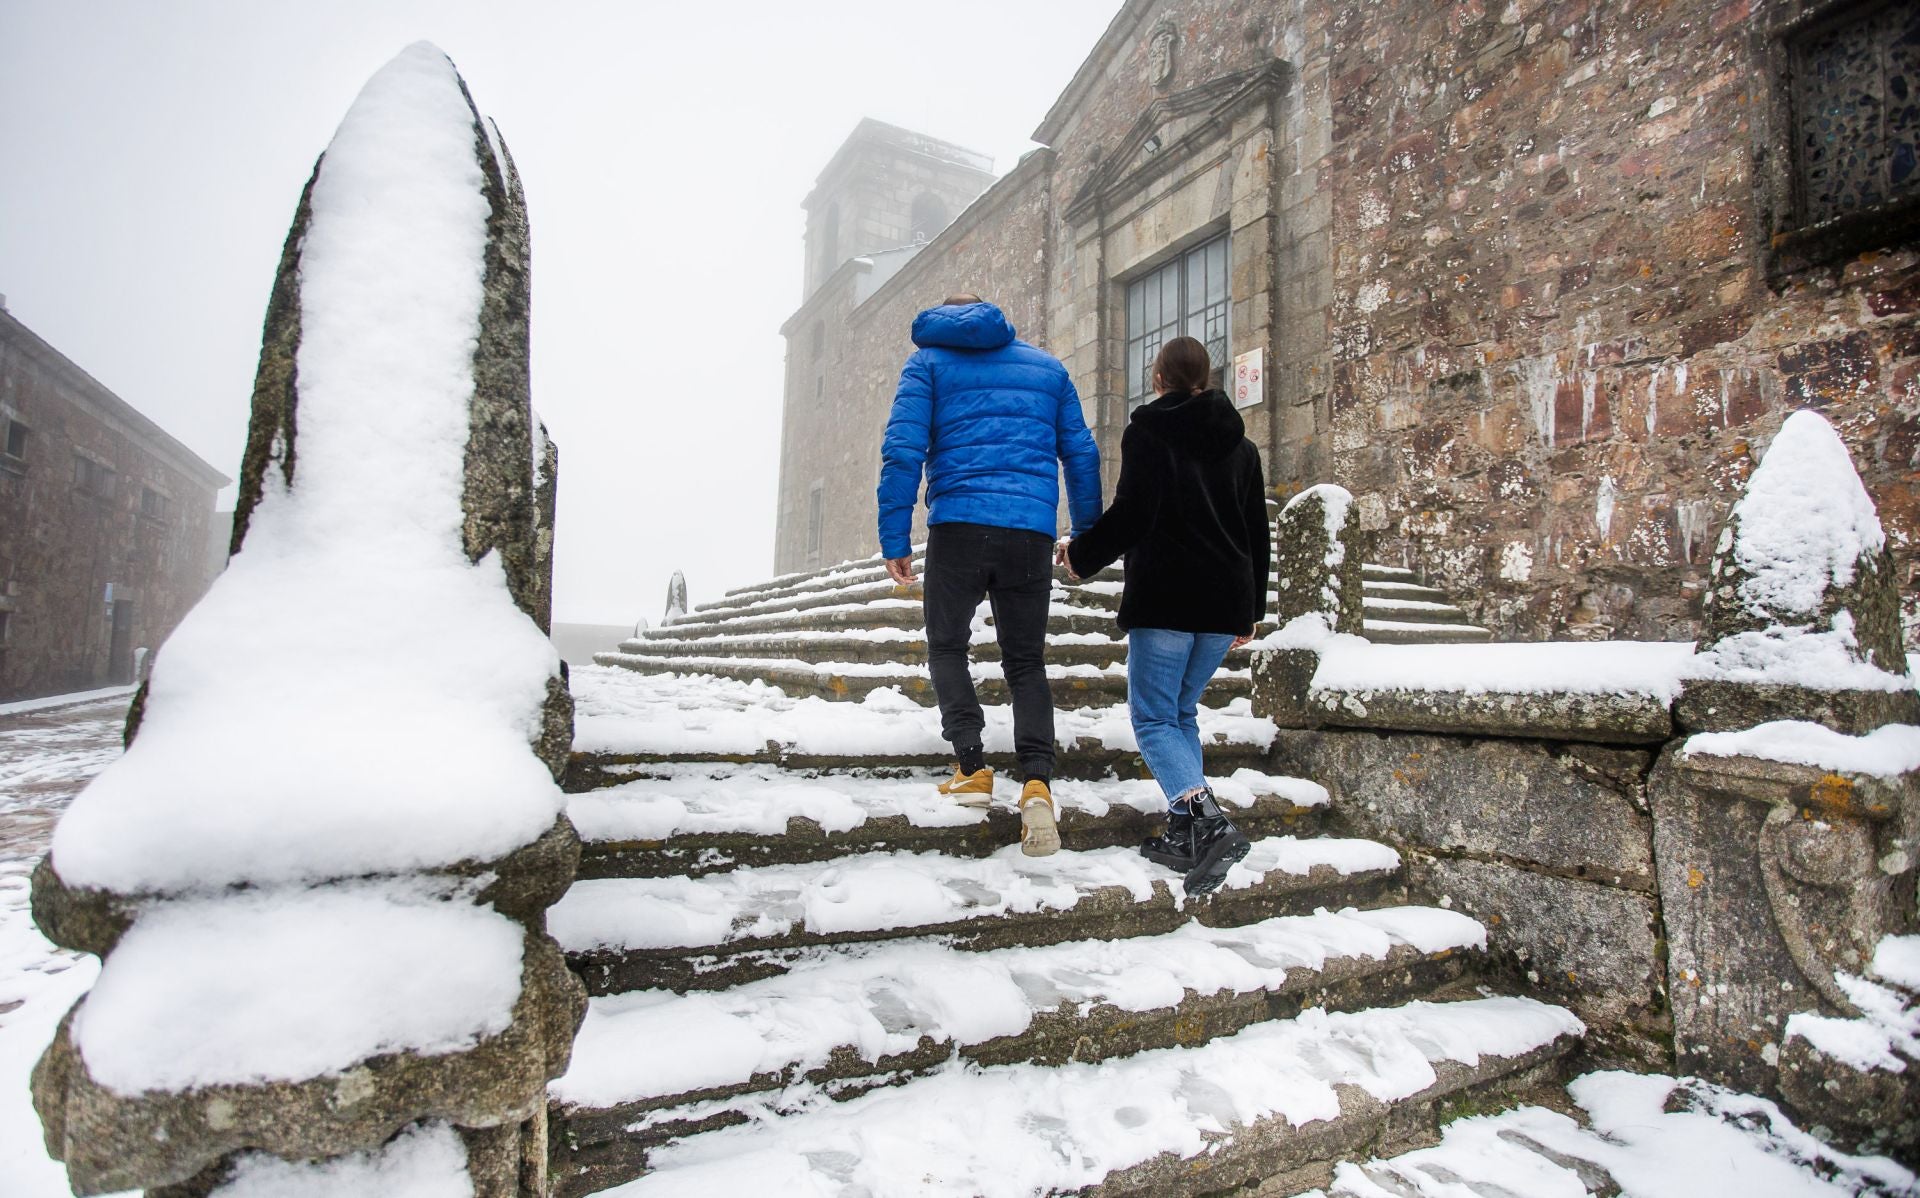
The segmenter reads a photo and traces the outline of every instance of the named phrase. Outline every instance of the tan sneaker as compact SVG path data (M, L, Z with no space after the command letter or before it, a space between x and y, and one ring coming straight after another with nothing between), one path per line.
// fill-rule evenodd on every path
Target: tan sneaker
M1046 856L1057 852L1061 845L1054 806L1047 782L1036 779L1026 783L1018 800L1018 805L1021 817L1021 846L1023 853L1029 856Z
M963 773L956 763L953 778L937 785L939 793L953 797L960 805L975 808L988 808L991 804L993 792L994 774L989 766L969 774Z

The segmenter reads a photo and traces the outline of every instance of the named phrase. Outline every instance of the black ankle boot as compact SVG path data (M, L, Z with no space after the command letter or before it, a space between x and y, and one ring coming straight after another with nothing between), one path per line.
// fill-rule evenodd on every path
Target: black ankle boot
M1220 886L1232 865L1244 858L1251 848L1251 842L1222 812L1210 788L1189 799L1193 862L1184 879L1185 893L1190 896L1209 894Z
M1191 869L1194 863L1191 835L1193 820L1190 813L1168 812L1166 833L1141 842L1139 853L1149 860L1184 874Z

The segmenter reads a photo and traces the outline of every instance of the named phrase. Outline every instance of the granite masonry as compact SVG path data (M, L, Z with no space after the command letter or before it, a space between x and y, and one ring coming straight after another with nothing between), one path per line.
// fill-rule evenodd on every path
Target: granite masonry
M1261 382L1236 390L1278 496L1327 480L1351 490L1371 559L1398 562L1454 594L1500 639L1685 639L1699 633L1712 540L1742 482L1790 409L1819 408L1841 433L1881 509L1910 647L1920 618L1920 322L1915 178L1895 178L1880 150L1913 131L1818 123L1844 106L1809 80L1876 97L1913 85L1875 46L1902 37L1911 9L1849 0L1539 0L1340 5L1318 0L1129 0L1035 131L1035 150L901 268L883 255L846 259L783 328L789 344L776 570L869 555L876 449L914 310L961 289L1001 302L1024 335L1066 360L1110 459L1146 358L1173 331L1203 336L1223 362L1257 350Z

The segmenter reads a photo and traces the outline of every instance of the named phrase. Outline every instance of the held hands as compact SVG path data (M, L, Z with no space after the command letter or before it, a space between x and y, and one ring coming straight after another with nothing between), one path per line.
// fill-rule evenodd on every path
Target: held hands
M1231 649L1238 649L1248 644L1253 638L1249 635L1241 635L1234 638L1231 645Z
M913 571L911 555L902 557L889 559L885 562L886 570L891 579L899 586L910 586L917 580Z
M1062 536L1056 544L1054 558L1055 564L1064 567L1069 579L1076 582L1081 581L1080 576L1074 572L1069 555L1069 549L1071 542L1071 536Z

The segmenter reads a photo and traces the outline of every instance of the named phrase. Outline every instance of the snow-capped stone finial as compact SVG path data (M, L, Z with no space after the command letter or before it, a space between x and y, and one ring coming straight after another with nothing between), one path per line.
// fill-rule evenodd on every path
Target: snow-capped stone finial
M1363 621L1361 554L1358 544L1358 515L1351 493L1336 484L1318 484L1295 494L1283 507L1276 521L1274 615L1283 628L1298 616L1318 614L1333 632L1360 634Z
M1800 410L1787 418L1730 514L1712 560L1705 609L1706 629L1680 715L1690 727L1715 730L1746 727L1775 718L1813 718L1850 733L1911 717L1920 705L1907 672L1899 614L1898 586L1884 530L1842 440L1823 416Z
M663 619L663 624L670 624L685 617L689 609L687 584L683 572L675 570L670 580Z
M469 1191L519 1194L522 1161L544 1161L545 1081L564 1071L585 995L544 926L544 912L570 884L580 848L556 781L571 742L571 707L558 656L543 633L554 456L536 450L527 383L526 214L510 158L444 53L419 42L377 71L348 110L298 203L268 307L230 564L155 657L131 747L72 802L33 878L35 920L54 942L104 957L98 983L68 1014L33 1075L33 1100L75 1191L206 1189L242 1151L276 1156L289 1167L380 1149L400 1131L437 1142Z

